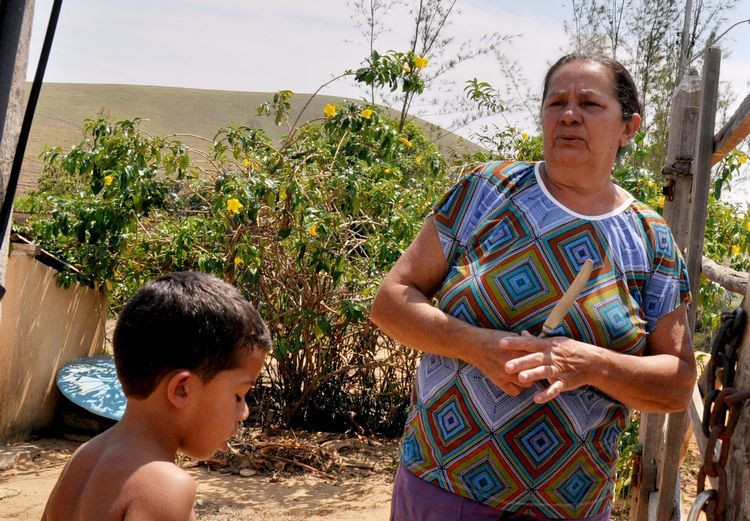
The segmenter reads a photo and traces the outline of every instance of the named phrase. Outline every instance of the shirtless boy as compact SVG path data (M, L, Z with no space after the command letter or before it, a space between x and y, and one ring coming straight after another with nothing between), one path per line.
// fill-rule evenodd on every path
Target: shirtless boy
M234 287L212 276L194 272L182 272L164 276L140 288L120 313L113 340L117 372L128 400L126 411L121 421L79 448L63 470L47 502L42 521L101 521L194 520L195 483L189 475L173 463L178 451L198 459L210 457L217 449L227 449L227 439L234 434L237 426L248 414L245 398L258 376L271 343L267 328L254 308Z

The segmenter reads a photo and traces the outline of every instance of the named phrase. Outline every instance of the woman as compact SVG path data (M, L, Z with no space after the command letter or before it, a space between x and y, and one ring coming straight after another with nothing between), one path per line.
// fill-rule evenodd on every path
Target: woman
M655 413L685 409L696 377L686 310L689 294L685 264L663 218L614 184L610 175L618 152L628 144L641 123L641 110L632 78L619 62L598 56L568 55L556 62L546 74L541 111L545 161L537 164L502 162L487 163L465 178L447 194L383 282L371 310L371 319L389 336L423 352L401 449L401 464L393 489L392 520L609 519L619 438L632 408ZM542 323L588 257L595 267L577 301L553 336L538 339Z

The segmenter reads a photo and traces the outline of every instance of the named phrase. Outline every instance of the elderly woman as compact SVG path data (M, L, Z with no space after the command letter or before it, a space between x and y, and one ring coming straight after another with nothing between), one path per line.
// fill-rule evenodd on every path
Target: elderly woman
M690 297L685 264L663 218L612 182L611 172L618 152L627 145L641 124L641 110L633 79L619 62L599 56L567 55L552 66L545 77L541 112L545 160L539 163L491 162L475 170L446 194L415 239L384 280L371 310L371 319L389 336L424 353L419 367L401 449L401 463L393 488L392 519L396 521L449 520L574 519L607 520L612 502L618 441L632 408L655 413L685 409L696 376L686 309ZM587 259L593 260L593 272L562 324L549 337L537 337L544 320Z

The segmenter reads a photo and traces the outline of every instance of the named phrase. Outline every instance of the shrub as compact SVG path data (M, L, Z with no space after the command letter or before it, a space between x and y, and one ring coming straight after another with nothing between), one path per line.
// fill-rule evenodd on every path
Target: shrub
M138 286L159 274L179 270L200 270L225 278L256 302L273 335L274 350L256 397L264 419L315 429L341 430L355 427L395 434L402 429L417 357L378 332L367 320L367 310L383 276L416 234L432 205L451 183L445 163L418 127L408 122L400 133L396 122L372 108L346 102L334 108L322 122L303 126L282 146L275 146L263 131L246 127L220 129L203 161L191 161L186 148L178 142L147 136L136 121L111 122L100 120L86 122L87 139L66 155L55 149L46 155L47 166L39 191L30 198L37 213L26 230L47 249L79 270L62 275L64 282L76 281L106 287L115 312Z

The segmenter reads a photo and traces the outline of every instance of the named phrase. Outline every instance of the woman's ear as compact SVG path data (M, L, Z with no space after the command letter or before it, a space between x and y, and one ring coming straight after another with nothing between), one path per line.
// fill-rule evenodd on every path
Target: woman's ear
M166 388L168 401L179 410L187 408L194 396L197 390L198 376L187 370L180 370L168 376Z
M625 128L621 137L619 145L621 149L622 148L626 147L630 142L633 137L640 127L642 122L642 118L640 114L634 113L629 120L625 120Z

